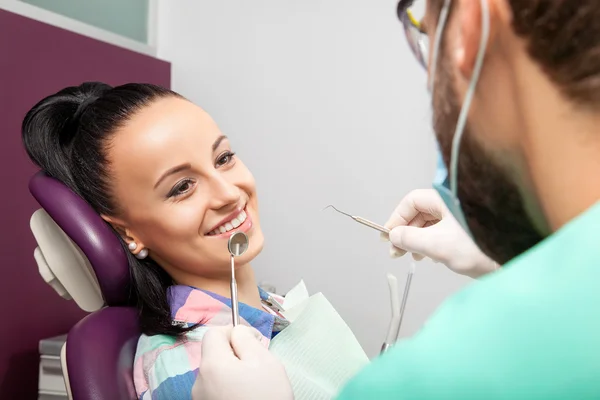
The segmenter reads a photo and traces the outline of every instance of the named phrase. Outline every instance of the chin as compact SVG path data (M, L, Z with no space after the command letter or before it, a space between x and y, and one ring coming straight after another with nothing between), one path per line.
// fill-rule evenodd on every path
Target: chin
M252 261L255 257L259 255L263 249L264 245L264 236L259 226L255 226L253 230L249 236L249 247L247 251L243 256L243 260L247 263Z

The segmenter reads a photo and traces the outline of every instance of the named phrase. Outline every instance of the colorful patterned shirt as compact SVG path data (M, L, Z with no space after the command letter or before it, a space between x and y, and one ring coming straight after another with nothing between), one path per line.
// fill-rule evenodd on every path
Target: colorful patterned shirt
M213 293L188 286L177 285L169 288L168 297L174 322L188 326L198 323L198 327L179 338L165 335L141 336L138 342L134 366L134 381L139 400L190 400L192 389L198 373L201 355L202 336L210 327L230 325L232 321L231 310L231 300ZM283 298L266 292L259 288L260 295L265 310L260 310L243 303L239 303L240 324L255 327L262 335L262 342L267 348L273 337L289 324L277 311L277 303L283 304Z

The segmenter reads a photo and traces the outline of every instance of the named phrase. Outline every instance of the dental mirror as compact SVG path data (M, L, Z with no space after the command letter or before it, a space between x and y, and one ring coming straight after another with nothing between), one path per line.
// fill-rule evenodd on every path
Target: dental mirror
M238 257L245 253L248 247L249 243L248 237L245 233L241 232L236 232L229 238L228 245L228 249L230 254L234 257Z
M249 244L248 236L242 232L235 232L230 237L228 241L228 249L231 256L231 276L230 287L231 297L232 319L233 326L239 325L239 307L237 287L237 283L235 277L235 258L245 253Z

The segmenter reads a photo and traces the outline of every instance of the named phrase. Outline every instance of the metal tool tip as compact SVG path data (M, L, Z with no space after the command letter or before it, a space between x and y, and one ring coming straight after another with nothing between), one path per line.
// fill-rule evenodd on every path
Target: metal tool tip
M345 215L349 217L353 217L351 215L338 209L334 206L333 205L329 205L322 210L323 212L326 209L331 208L335 210L337 212L341 214Z

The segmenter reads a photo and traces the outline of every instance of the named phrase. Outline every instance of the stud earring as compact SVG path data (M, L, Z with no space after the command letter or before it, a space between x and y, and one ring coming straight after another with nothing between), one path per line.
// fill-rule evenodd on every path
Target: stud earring
M148 255L148 250L144 248L137 254L135 254L135 257L141 260L141 259L145 259Z
M128 247L130 251L132 251L136 250L137 246L137 244L138 243L132 242L128 244Z

